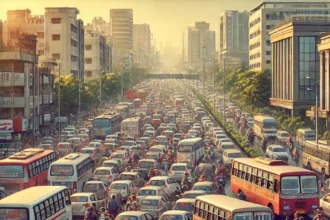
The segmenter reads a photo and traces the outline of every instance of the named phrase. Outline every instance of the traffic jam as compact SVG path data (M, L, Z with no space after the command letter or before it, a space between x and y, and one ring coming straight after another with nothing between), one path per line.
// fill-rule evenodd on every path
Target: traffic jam
M133 88L139 95L129 95L132 100L106 104L98 116L86 118L73 125L62 123L59 138L56 142L50 138L44 141L48 143L45 147L28 148L0 160L0 220L37 219L83 219L150 220L154 219L167 220L224 220L228 219L241 220L302 219L323 219L330 215L330 194L320 196L319 173L288 162L290 157L275 147L265 149L264 157L251 158L246 155L205 108L202 101L192 92L192 87L200 89L200 85L193 85L187 81L168 80L145 80ZM245 121L250 127L258 126L268 119L263 117ZM224 107L227 112L232 112L234 104L228 101Z

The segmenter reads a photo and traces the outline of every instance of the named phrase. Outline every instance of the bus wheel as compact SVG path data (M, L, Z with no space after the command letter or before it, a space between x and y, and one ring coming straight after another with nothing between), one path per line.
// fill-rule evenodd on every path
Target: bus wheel
M322 167L321 173L323 177L326 177L325 169L323 168Z
M310 170L311 170L311 166L309 161L307 164L307 169Z

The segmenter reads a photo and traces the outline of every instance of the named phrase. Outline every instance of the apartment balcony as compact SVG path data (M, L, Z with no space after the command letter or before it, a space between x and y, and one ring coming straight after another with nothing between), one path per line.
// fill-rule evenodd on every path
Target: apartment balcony
M0 97L0 107L3 108L24 108L25 106L25 98L24 96L22 97Z

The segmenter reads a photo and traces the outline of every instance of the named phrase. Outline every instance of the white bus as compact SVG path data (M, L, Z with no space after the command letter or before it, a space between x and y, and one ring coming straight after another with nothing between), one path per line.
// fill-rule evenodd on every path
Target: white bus
M203 158L204 154L204 143L202 138L189 138L187 139L181 140L178 145L177 160L177 162L185 162L190 163L194 166L195 165L195 161L198 161Z
M70 195L69 191L66 187L62 186L36 186L20 191L9 196L5 198L0 201L0 219L9 220L9 219L16 220L14 219L46 220L50 220L54 219L59 220L72 220L72 211Z
M52 163L48 171L48 177L49 185L56 186L65 186L69 188L72 193L81 192L85 183L92 177L92 163L93 165L92 159L89 154L81 153L72 153Z
M126 119L121 122L121 132L128 135L132 137L140 136L140 132L142 128L142 122L140 117L131 117Z
M275 118L268 116L255 116L254 118L254 122L253 129L257 137L264 138L264 136L266 136L270 139L276 139L277 133L277 122Z

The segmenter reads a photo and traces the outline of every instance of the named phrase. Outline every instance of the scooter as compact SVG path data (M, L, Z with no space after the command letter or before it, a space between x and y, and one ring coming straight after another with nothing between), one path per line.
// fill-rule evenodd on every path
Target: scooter
M221 185L223 189L224 187L225 189L226 182L225 178L223 174L221 175L222 174L215 176L214 181L218 186Z

